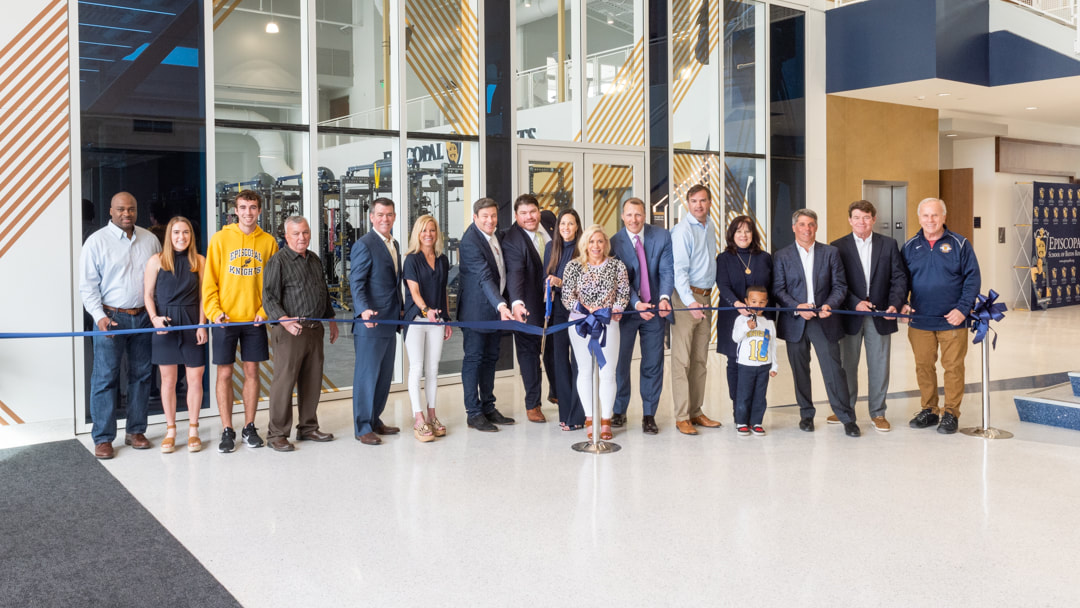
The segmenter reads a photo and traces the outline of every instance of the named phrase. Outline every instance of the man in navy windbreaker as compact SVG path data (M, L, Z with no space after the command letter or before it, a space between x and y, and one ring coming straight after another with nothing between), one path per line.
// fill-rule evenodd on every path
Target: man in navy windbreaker
M919 315L910 321L908 336L913 352L922 405L922 409L910 422L911 428L926 428L938 424L938 432L948 434L956 432L965 382L964 360L967 350L967 318L979 293L981 280L979 266L971 242L945 227L946 207L942 199L928 198L919 203L918 214L921 230L904 244L902 255L910 273L910 300L901 313ZM939 347L944 375L944 407L939 407L936 365Z

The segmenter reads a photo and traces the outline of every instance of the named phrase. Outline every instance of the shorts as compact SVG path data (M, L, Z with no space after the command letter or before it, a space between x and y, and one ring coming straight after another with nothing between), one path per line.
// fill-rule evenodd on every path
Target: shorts
M152 334L152 347L151 362L155 365L181 365L192 368L205 366L207 360L206 345L196 344L196 330L184 330L182 331L172 331L162 335L156 333Z
M241 361L248 362L260 362L269 360L269 349L266 326L243 325L220 328L212 328L212 363L216 365L230 365L234 363L237 343L240 347Z

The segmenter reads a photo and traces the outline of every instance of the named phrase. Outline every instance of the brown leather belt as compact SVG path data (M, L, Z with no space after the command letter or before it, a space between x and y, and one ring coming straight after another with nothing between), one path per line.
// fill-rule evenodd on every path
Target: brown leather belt
M145 311L145 307L133 308L134 309L113 307L108 305L103 305L103 309L114 312L118 312L133 316L140 314Z
M712 288L707 289L697 288L699 287L689 286L693 294L704 296L711 296Z

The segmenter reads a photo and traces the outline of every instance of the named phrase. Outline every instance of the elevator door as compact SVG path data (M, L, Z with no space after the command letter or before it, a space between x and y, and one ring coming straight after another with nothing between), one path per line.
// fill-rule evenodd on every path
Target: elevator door
M876 221L874 231L893 238L901 245L915 232L907 227L907 182L863 180L863 198L873 204L877 210Z

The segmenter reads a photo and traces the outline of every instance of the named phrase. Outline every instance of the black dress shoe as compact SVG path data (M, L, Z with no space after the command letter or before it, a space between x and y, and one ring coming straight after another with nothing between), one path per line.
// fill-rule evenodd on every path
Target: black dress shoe
M806 432L814 432L814 423L813 418L802 418L799 423L799 429Z
M514 419L503 415L496 409L493 410L484 414L485 418L492 423L497 424L508 425L516 423Z
M940 423L937 428L937 432L944 434L952 434L956 432L958 427L958 421L957 417L947 412L946 412L941 415Z
M939 420L939 415L932 413L931 409L927 408L922 410L910 421L909 426L912 428L927 428L938 424Z
M653 435L658 434L659 430L655 420L654 416L645 415L647 416L643 416L642 423L642 429L644 433Z
M488 417L484 415L477 415L467 417L467 426L483 432L495 432L499 431L498 427L490 421Z
M615 413L611 419L611 426L613 427L620 428L625 426L627 421L626 415L624 414Z
M857 437L861 436L861 432L859 427L856 422L850 422L844 423L844 429L847 436L853 437Z

